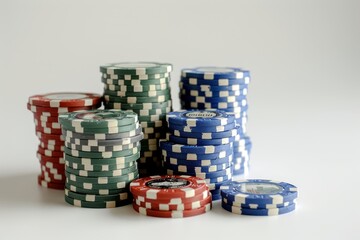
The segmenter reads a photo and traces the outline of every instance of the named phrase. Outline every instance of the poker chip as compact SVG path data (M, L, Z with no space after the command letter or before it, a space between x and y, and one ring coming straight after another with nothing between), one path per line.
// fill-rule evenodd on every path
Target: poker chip
M163 175L158 175L137 179L130 183L130 190L134 198L133 205L134 210L143 215L156 217L173 218L187 217L199 215L208 212L211 208L211 195L204 180L196 177L184 175L173 176Z
M220 188L221 190L221 195L225 198L231 201L237 202L243 204L282 204L293 201L298 197L298 192L297 187L291 184L285 182L281 182L269 180L255 179L244 180L232 181L222 185Z
M141 177L160 174L164 171L161 166L161 153L158 147L159 140L165 137L166 114L172 110L171 92L170 85L170 74L172 70L171 64L163 63L141 62L130 63L108 64L100 67L100 72L102 73L101 80L104 84L104 97L106 109L113 109L130 110L136 113L141 127L144 134L140 144L142 149L140 161L143 165L139 165L139 170ZM150 164L144 165L146 160Z
M110 75L142 75L155 74L168 73L172 71L172 65L167 63L145 62L126 62L122 63L116 63L108 64L100 66L100 72L103 73Z
M93 110L61 114L59 118L64 136L65 184L65 201L74 206L90 208L106 208L123 206L132 203L132 197L129 191L129 186L130 182L139 177L137 162L140 157L141 146L140 141L144 138L138 120L138 115L134 112L111 109L105 110Z
M260 216L274 216L288 213L294 211L296 207L296 204L293 204L286 206L278 208L262 209L257 209L241 208L234 206L229 205L223 202L222 202L221 206L225 210L235 214L243 215Z
M242 80L247 77L249 75L248 71L240 69L241 68L221 67L197 67L199 68L183 69L181 71L181 75L182 77L195 78L201 78L205 80L209 80L211 83L211 80L217 80L225 78L237 79L241 79Z
M200 111L198 110L218 109L223 111L227 114L233 116L235 124L238 130L237 135L233 140L233 150L234 154L233 171L233 175L246 175L249 170L249 159L252 145L251 141L246 132L248 104L247 100L248 90L248 86L250 82L250 72L239 68L203 67L198 68L182 69L181 78L179 85L180 89L180 101L182 109ZM193 129L186 128L186 130L181 128L177 125L174 125L176 129L169 129L172 136L168 139L174 140L179 143L184 143L184 138L195 138L200 140L193 139L187 143L198 144L206 144L205 140L209 140L207 144L219 144L221 141L212 139L230 138L226 136L211 134L213 135L208 134L204 136L198 134L200 131ZM247 140L247 148L238 148L239 141ZM211 131L208 128L208 131L202 131L207 133L220 132L223 131ZM240 158L236 155L245 155ZM192 132L195 135L191 136Z
M68 107L78 107L91 106L98 105L101 101L101 96L97 94L89 93L82 93L61 92L57 93L52 93L40 95L36 95L29 97L29 104L31 105L47 107L53 108Z
M94 93L72 92L54 92L56 93L39 94L31 96L28 99L27 108L33 113L34 117L35 132L40 141L36 156L39 160L41 173L39 175L38 180L38 184L46 188L60 189L64 189L65 177L64 143L64 139L62 136L61 126L57 117L62 113L83 110L91 110L100 107L102 102L102 96Z

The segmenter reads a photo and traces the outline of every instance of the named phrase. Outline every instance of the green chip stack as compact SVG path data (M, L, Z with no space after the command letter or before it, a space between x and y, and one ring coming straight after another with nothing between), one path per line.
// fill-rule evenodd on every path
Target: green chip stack
M164 172L161 161L161 153L159 150L159 140L165 137L166 129L166 113L172 111L172 106L170 90L170 74L172 70L172 65L165 63L143 62L138 62L134 63L119 63L104 65L99 68L102 74L102 81L104 84L105 109L114 109L131 110L138 114L140 123L144 134L144 138L141 142L141 157L138 163L139 172L141 177L163 174Z
M137 160L140 158L141 141L143 137L137 114L131 111L114 110L96 110L72 112L59 115L59 121L61 125L65 144L64 148L65 170L66 181L65 182L65 201L75 206L91 208L108 208L126 205L132 202L132 198L129 189L130 182L138 178Z

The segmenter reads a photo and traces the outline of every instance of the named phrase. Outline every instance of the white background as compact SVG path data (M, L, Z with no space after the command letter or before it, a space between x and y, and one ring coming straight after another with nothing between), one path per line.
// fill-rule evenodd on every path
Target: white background
M0 239L18 239L22 237L34 239L65 239L72 238L85 239L136 238L157 239L161 238L244 239L360 239L359 227L360 127L360 2L355 0L321 1L312 0L298 1L286 0L224 1L164 1L84 1L34 1L0 0L0 53L1 105L0 210ZM227 213L216 202L212 211L204 215L186 219L162 219L140 216L129 207L97 210L76 208L64 203L62 192L37 187L36 176L40 170L35 154L37 144L31 112L26 109L27 97L34 94L58 91L81 91L102 92L98 65L111 62L143 60L169 62L174 65L172 93L176 109L180 109L177 97L180 68L200 66L237 66L251 70L252 78L249 95L249 118L248 131L253 141L250 178L261 178L287 181L298 186L300 193L298 208L294 213L276 217L248 217Z

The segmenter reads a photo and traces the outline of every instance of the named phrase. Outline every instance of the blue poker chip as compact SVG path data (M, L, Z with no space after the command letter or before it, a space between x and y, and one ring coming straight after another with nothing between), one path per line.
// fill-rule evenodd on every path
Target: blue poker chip
M187 174L191 175L198 172L201 173L206 172L208 173L215 172L227 169L232 166L231 165L231 164L227 162L227 163L217 165L203 166L200 167L187 165L183 164L184 165L179 165L171 164L170 162L166 161L164 161L164 166L165 168L179 172L187 173Z
M241 109L241 107L243 107L247 106L247 101L248 100L244 99L240 102L223 102L201 103L195 102L185 98L181 98L180 101L181 104L183 108L188 109L201 109L199 110L208 109L217 109L225 111L230 108L236 108Z
M184 96L190 96L195 97L199 96L208 97L213 97L217 98L222 97L241 96L246 96L249 89L245 88L244 89L235 91L208 91L192 90L182 89L180 90L180 94Z
M221 177L229 175L232 175L232 168L230 167L223 170L212 172L195 172L190 174L193 176L194 176L205 179L216 179L217 177ZM172 175L181 175L188 174L190 173L178 171L177 170L167 169L167 174Z
M169 132L173 135L179 137L188 138L207 139L216 139L223 138L234 137L238 135L240 130L240 126L238 126L233 129L227 131L219 132L187 132L180 130L174 130L170 129Z
M195 145L199 146L210 145L219 146L217 145L229 144L235 141L235 137L222 138L216 139L207 139L187 138L179 137L169 134L167 137L169 141L173 142L174 143L188 145Z
M238 214L241 215L263 216L272 216L279 215L291 212L295 210L296 206L296 204L292 204L285 207L278 208L264 209L257 209L241 208L234 206L229 205L225 203L222 201L222 208L232 213Z
M167 113L166 118L170 127L173 124L179 125L183 125L193 127L201 127L216 126L220 126L227 125L234 122L235 117L233 115L229 115L222 111L214 109L212 110L186 110L171 112Z
M206 154L188 153L182 153L174 152L171 150L165 149L161 149L162 151L162 155L165 157L176 158L174 159L189 161L194 161L205 160L213 162L217 162L216 164L220 163L220 164L225 162L229 157L232 161L233 157L233 150L232 148L228 148L228 149L221 151L213 153Z
M193 90L204 91L208 92L215 91L240 91L248 88L248 84L236 84L228 86L218 86L203 84L195 85L185 84L184 82L180 81L179 83L179 87L180 89Z
M180 95L180 99L186 101L201 103L218 103L222 102L233 103L233 104L237 103L237 105L232 105L236 107L241 106L243 105L239 104L243 101L247 102L246 101L246 96L238 96L220 97L212 97L198 96Z
M232 156L229 156L229 157L213 159L214 160L187 160L170 157L163 157L164 164L165 163L167 163L175 166L178 165L183 165L194 168L197 167L204 167L221 166L219 165L228 167L232 166L233 160Z
M211 133L220 132L229 131L235 128L236 126L235 122L233 122L231 123L226 125L214 126L200 127L196 127L185 125L187 126L181 125L171 124L167 127L172 131L177 130L190 133L194 133L213 132Z
M213 178L205 178L204 180L207 184L220 183L224 184L225 183L232 180L232 176L233 176L232 174L228 174L226 175L225 175ZM218 193L219 193L222 191L219 189L217 189Z
M280 204L244 204L240 202L236 202L223 197L222 198L223 202L228 205L235 207L249 209L269 209L286 207L288 206L296 203L296 201L285 202Z
M212 201L217 201L222 199L221 194L216 194L212 195Z
M247 180L243 180L233 181L226 183L220 187L222 196L232 201L240 202L244 204L280 204L286 202L292 201L296 199L298 195L297 187L291 184L284 182L279 182L270 180L254 179Z
M232 151L232 143L222 145L214 146L204 146L188 145L176 144L172 142L166 141L160 141L160 148L169 151L167 152L181 153L190 154L188 153L203 154L210 154L217 153L223 151L224 151L231 149Z
M216 194L220 194L221 190L220 192L220 186L229 181L232 181L230 180L225 180L227 181L217 182L211 183L207 183L207 185L211 191L216 192Z
M228 78L218 79L208 80L210 79L197 78L181 77L180 82L181 80L184 84L191 85L204 85L223 86L240 85L244 84L243 85L249 84L250 80L250 78L248 77L241 79L232 79Z
M250 77L250 73L249 71L238 68L228 67L215 67L209 66L211 67L186 68L181 70L181 75L182 77L195 78L199 78L207 80L213 80L226 78L229 79L243 79L248 78Z

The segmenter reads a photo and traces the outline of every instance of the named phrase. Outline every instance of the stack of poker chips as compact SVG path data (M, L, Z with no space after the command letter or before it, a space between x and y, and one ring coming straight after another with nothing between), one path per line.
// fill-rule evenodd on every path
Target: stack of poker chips
M140 142L143 137L136 113L130 111L114 110L96 110L92 111L84 111L62 114L58 117L61 124L65 141L64 153L66 182L65 185L65 201L75 206L93 208L109 208L121 206L131 203L131 196L129 193L129 186L130 182L138 177L137 161L140 156Z
M202 67L201 67L199 68L183 69L181 74L180 89L180 97L182 108L187 109L218 109L234 114L237 126L240 126L239 136L234 142L234 147L233 174L238 175L247 174L249 166L249 156L252 145L250 138L246 135L247 112L248 108L247 97L248 87L250 80L250 75L249 71L244 70L237 68Z
M160 144L162 151L164 166L167 170L167 174L174 175L186 174L202 178L206 181L212 194L213 201L220 199L220 185L232 179L232 170L233 142L236 139L238 130L235 126L234 116L218 110L190 110L186 111L171 112L167 115L168 129L169 133L167 137L167 141L161 141Z
M34 121L36 129L36 134L40 141L37 153L37 158L39 159L41 167L41 173L38 177L38 184L44 187L55 189L64 189L65 178L64 171L64 161L63 157L64 143L61 133L61 127L58 121L58 115L64 112L70 112L78 110L88 110L95 109L101 106L102 99L100 95L92 93L58 92L60 93L51 93L31 96L28 100L27 107L34 115Z
M102 81L105 85L104 89L105 109L114 109L131 110L135 112L139 115L139 120L144 134L144 138L141 143L141 157L138 164L140 176L147 176L160 174L163 172L161 166L161 154L158 148L159 139L165 138L165 115L172 110L170 90L170 74L173 65L165 63L139 62L137 63L121 63L105 65L100 67L102 75Z
M249 180L245 180L233 181L226 183L221 186L222 205L223 209L236 214L243 215L266 216L270 216L284 214L295 210L298 193L297 187L289 183L258 179L251 179Z
M179 176L170 176L165 175L161 176L151 176L135 180L130 185L130 190L133 196L133 209L143 215L156 217L169 218L180 218L194 216L208 212L212 206L212 199L205 181L196 177L183 175Z

